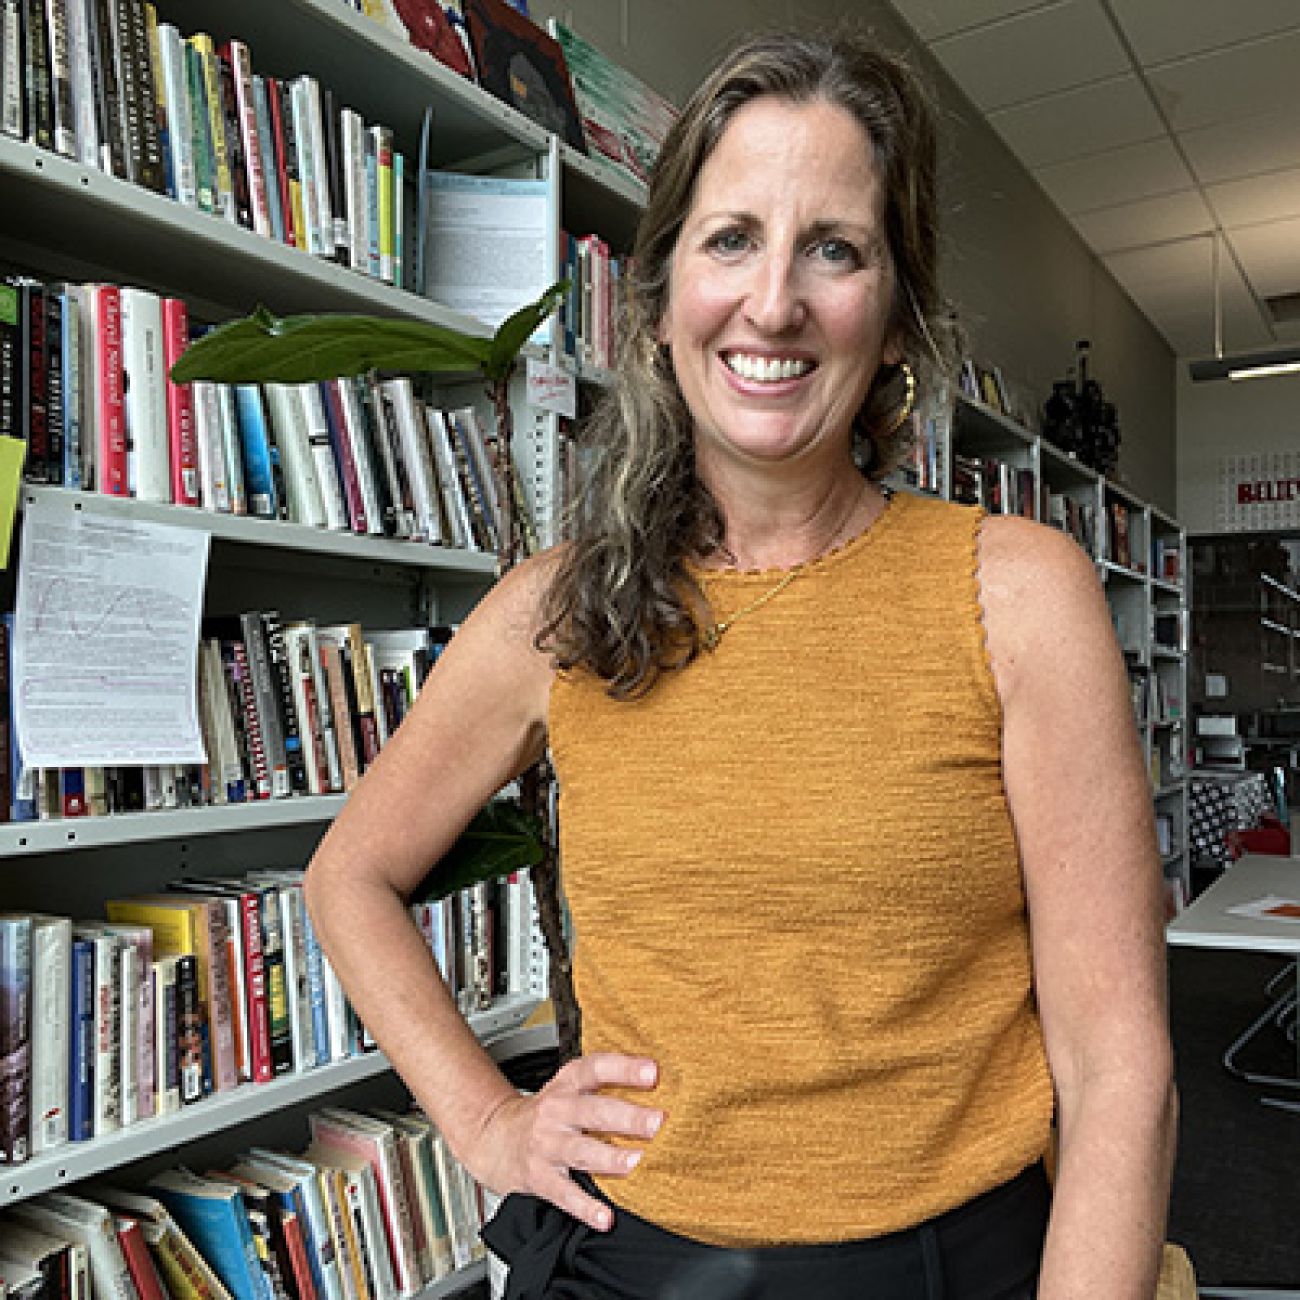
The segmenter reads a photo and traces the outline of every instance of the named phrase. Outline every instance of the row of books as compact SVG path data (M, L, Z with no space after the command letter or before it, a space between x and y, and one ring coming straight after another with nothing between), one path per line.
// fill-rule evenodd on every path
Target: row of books
M1040 492L1032 469L1015 467L1007 462L990 457L978 457L955 453L953 457L952 480L952 499L961 503L978 505L995 514L1013 514L1033 518L1046 516L1046 500L1039 501ZM1046 488L1043 484L1042 495L1046 497Z
M1157 537L1152 538L1152 553L1151 572L1154 577L1173 583L1180 583L1182 579L1182 543L1177 537Z
M910 418L910 437L897 466L897 471L908 485L921 492L942 495L944 491L944 460L951 420L950 410L946 400L927 405L913 412Z
M0 973L3 977L4 1109L0 1116L0 1163L17 1164L72 1142L90 1142L246 1083L261 1084L360 1055L375 1047L351 1007L318 941L303 901L302 869L266 869L235 877L194 877L171 881L166 892L106 900L104 921L23 912L0 915ZM412 904L412 916L457 1006L466 1014L487 1009L499 998L540 994L530 886L526 876L518 874L477 885L441 900Z
M1146 572L1145 562L1140 554L1135 555L1132 532L1131 510L1125 503L1113 500L1106 503L1105 518L1107 527L1105 556L1111 563L1140 572Z
M443 1136L423 1113L323 1108L308 1115L309 1143L302 1152L255 1146L226 1165L199 1173L183 1167L162 1169L138 1191L93 1183L73 1193L53 1192L9 1208L0 1218L0 1271L10 1294L28 1300L206 1300L401 1300L483 1257L484 1192L451 1153Z
M630 259L614 256L608 244L594 233L576 237L561 231L561 277L568 281L569 288L560 310L564 353L584 365L607 370L613 368L617 354L622 279L628 272Z
M175 385L168 374L189 340L186 303L135 287L106 284L50 284L19 278L0 284L0 434L26 439L28 480L148 500L475 550L495 550L499 538L502 503L486 432L473 407L445 410L419 400L410 379L341 379L315 384L224 385L209 382ZM521 484L512 485L525 546L536 545Z
M1071 536L1094 560L1096 553L1096 508L1091 503L1081 502L1065 494L1048 492L1045 522Z
M303 794L329 794L349 791L411 709L422 683L454 630L450 627L366 630L357 622L319 625L309 620L285 620L273 609L207 620L198 651L197 710L208 763L192 767L127 766L32 769L25 766L10 694L13 614L0 615L0 741L0 802L0 820L20 822L238 803Z
M159 21L153 4L140 0L15 0L7 5L0 89L0 129L10 134L274 239L397 285L403 283L403 156L394 149L391 128L366 122L311 75L283 78L254 74L249 46L235 38L218 45L203 31L184 37L174 24Z

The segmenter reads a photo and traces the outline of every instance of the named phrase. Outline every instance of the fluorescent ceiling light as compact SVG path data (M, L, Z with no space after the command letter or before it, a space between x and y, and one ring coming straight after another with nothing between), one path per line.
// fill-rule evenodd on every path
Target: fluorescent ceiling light
M1236 380L1300 373L1300 344L1289 347L1254 353L1217 357L1191 361L1188 368L1190 377L1195 383L1227 379Z
M1235 368L1229 371L1228 378L1233 381L1255 378L1260 378L1300 372L1300 360L1288 362L1242 368Z

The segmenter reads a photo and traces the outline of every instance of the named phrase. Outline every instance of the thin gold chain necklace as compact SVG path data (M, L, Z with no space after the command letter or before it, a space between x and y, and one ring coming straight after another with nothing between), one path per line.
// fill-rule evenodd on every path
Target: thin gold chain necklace
M700 643L704 649L711 652L717 649L722 637L736 622L760 609L776 598L802 574L807 565L834 549L837 539L844 531L860 502L859 498L854 500L847 514L832 536L832 541L824 550L787 570L777 582L751 602L724 619L715 621L700 630ZM884 500L887 505L892 493L884 492Z
M700 635L701 643L706 650L711 651L716 649L724 633L740 619L756 611L774 599L790 585L801 572L804 566L800 564L787 571L777 583L754 600L725 619L717 621L703 628Z

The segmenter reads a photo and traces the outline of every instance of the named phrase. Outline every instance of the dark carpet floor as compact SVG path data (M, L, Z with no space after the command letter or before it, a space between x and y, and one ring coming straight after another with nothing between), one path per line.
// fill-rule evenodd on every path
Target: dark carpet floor
M1261 1104L1261 1097L1271 1096L1300 1101L1300 1089L1262 1087L1233 1078L1220 1063L1223 1051L1266 1007L1264 987L1271 976L1290 963L1268 955L1189 949L1170 950L1170 1015L1181 1109L1179 1148L1174 1180L1168 1236L1189 1250L1202 1287L1300 1287L1300 1115ZM1296 1068L1296 1045L1271 1026L1242 1056L1239 1064L1255 1073L1282 1073Z

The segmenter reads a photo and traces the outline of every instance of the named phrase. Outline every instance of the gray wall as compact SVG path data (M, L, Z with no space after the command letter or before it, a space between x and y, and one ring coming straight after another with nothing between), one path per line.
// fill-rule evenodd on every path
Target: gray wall
M944 231L943 284L959 310L975 359L1000 366L1006 380L1042 400L1073 363L1076 339L1087 338L1093 343L1091 370L1119 409L1122 433L1120 477L1140 497L1175 512L1175 399L1173 354L1004 145L935 62L923 55L923 65L939 96L944 141L940 180ZM911 34L882 0L576 0L531 0L530 9L539 22L556 15L667 97L680 104L741 30L832 24L848 16L871 25L887 46L916 51Z
M1177 382L1178 455L1177 464L1178 515L1190 532L1214 532L1222 525L1215 519L1219 500L1220 457L1294 451L1300 447L1300 376L1293 375L1236 382L1222 381L1192 384L1181 362Z

